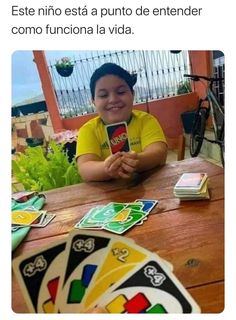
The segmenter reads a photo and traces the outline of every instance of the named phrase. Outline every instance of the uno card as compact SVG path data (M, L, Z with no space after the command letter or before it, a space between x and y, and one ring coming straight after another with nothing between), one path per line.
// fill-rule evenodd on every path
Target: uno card
M158 204L158 200L144 199L136 199L135 202L138 202L143 204L142 211L148 212L148 213Z
M101 207L95 207L91 209L90 209L82 219L74 226L75 228L84 229L101 229L103 225L103 223L102 221L98 221L94 219L94 215L96 218L96 214L100 211Z
M133 210L142 210L144 206L143 203L139 202L136 202L132 203L127 203L126 209L127 208L131 208Z
M121 238L116 241L112 242L107 249L107 252L102 264L100 264L87 293L83 300L83 310L94 307L96 305L96 301L101 298L99 297L103 294L109 289L111 285L115 283L125 275L137 265L151 255L151 253L145 249L131 242L126 239Z
M107 290L106 294L97 302L97 306L102 307L109 313L144 313L148 314L155 313L200 313L200 308L188 292L177 279L173 274L157 256L153 255L152 257L147 259L138 265L121 279Z
M102 228L104 224L105 224L113 219L120 212L126 207L126 204L112 202L102 207L97 207L93 208L83 217L80 222L74 226L77 228L81 228L79 229L88 228Z
M129 208L125 207L123 210L118 213L112 218L110 222L122 222L127 220L131 211L131 208Z
M125 221L117 222L109 222L104 225L103 229L117 234L122 234L125 232L137 223L145 218L148 213L144 212L140 210L131 210L128 217Z
M66 244L66 240L61 240L44 248L18 257L13 260L13 269L20 286L30 312L33 313L53 313L56 311L55 307L55 303L60 276L60 272L63 267L65 259L64 258L64 252Z
M38 222L39 217L42 216L43 212L44 211L31 211L15 210L17 211L12 211L12 224L15 225L30 225L34 223L34 221L36 221Z
M142 203L142 211L147 212L149 214L154 207L158 204L158 200L141 199L136 199L134 203ZM147 215L144 219L137 223L137 225L142 225L145 220L147 220Z
M113 238L102 232L96 232L81 230L80 231L74 230L69 236L67 243L65 259L66 263L63 275L60 282L60 286L58 290L59 294L56 303L60 313L76 313L80 311L82 300L89 286L95 272L98 267L103 261L108 246L113 240Z
M38 228L46 227L56 216L56 214L50 213L46 213L45 211L45 215L44 213L42 220L37 224L31 224L32 227L40 227Z
M115 124L107 125L106 128L107 135L110 148L112 154L114 154L120 151L130 152L130 145L128 135L128 131L126 122L121 122Z

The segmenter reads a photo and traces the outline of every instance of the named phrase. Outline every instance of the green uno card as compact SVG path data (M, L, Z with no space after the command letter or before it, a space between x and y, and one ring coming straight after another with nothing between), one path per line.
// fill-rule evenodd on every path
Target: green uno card
M75 228L101 228L103 225L112 220L113 216L114 217L126 207L126 204L120 203L114 203L112 202L105 206L92 208L75 226Z
M95 212L94 212L92 216L90 216L90 222L94 221L97 222L103 222L103 224L104 224L111 220L112 218L126 207L126 204L122 203L119 203L111 202L99 210Z
M132 210L129 215L128 219L122 222L110 222L106 224L103 228L103 229L117 234L121 234L125 232L133 226L138 222L142 220L147 214L147 213L142 211Z

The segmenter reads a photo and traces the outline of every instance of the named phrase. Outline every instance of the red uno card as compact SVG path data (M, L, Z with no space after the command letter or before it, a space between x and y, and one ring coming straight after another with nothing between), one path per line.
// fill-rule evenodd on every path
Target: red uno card
M119 123L108 125L106 126L106 130L107 132L110 149L112 154L114 154L120 151L130 152L130 146L128 137L128 133L127 126L126 122L121 122Z

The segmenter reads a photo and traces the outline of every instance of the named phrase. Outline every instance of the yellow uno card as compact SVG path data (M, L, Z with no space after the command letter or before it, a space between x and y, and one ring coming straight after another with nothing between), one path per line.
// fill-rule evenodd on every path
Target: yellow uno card
M150 252L139 246L135 244L129 243L125 241L114 241L107 249L108 254L107 254L102 265L100 265L90 286L83 300L83 307L85 311L89 307L93 307L96 303L111 285L116 282L120 279L127 273L133 269L137 264L141 262L149 256Z
M15 210L17 211L12 211L12 224L23 225L29 225L33 223L36 219L42 215L42 212L38 211L29 211Z
M131 209L123 209L122 211L117 214L117 215L112 218L111 222L118 221L116 222L121 222L127 220L128 217L130 213Z

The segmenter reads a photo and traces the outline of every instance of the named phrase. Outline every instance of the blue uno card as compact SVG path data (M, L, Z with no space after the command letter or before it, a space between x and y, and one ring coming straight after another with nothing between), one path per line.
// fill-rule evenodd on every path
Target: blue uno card
M158 200L144 199L136 199L135 202L141 202L143 204L142 211L150 213L151 210L158 204Z

